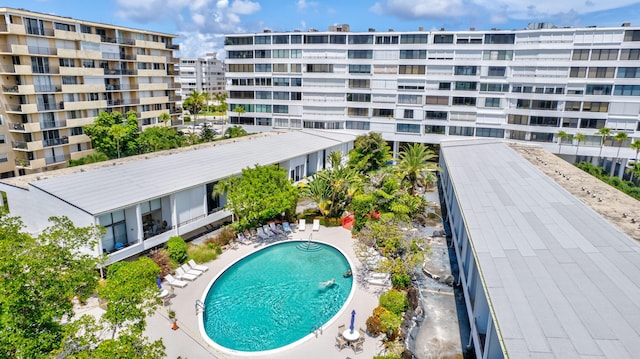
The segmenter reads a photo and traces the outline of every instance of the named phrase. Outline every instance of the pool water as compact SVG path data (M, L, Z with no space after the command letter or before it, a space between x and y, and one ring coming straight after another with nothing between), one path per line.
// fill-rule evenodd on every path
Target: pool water
M277 244L258 251L242 259L234 264L215 280L205 299L204 328L208 336L219 345L232 350L252 352L275 349L292 343L313 332L315 327L323 325L335 315L346 302L353 284L352 277L344 278L343 274L350 268L347 259L336 249L326 244L301 242L296 241ZM324 288L320 283L334 278L335 284Z

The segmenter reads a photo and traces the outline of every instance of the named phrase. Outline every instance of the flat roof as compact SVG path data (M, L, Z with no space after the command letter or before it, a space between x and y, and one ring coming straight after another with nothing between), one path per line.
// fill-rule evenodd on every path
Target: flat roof
M259 164L275 164L354 140L355 135L304 130L255 136L217 142L204 147L191 147L154 154L136 156L136 160L121 161L116 159L105 165L67 169L32 175L27 179L28 186L33 186L65 201L93 215L97 215L144 201L154 199L192 187L216 181L240 173L242 169ZM6 179L1 182L15 185L15 179Z
M503 143L487 141L450 141L441 143L441 152L461 209L490 305L509 358L634 358L640 341L640 245L559 185L515 151Z

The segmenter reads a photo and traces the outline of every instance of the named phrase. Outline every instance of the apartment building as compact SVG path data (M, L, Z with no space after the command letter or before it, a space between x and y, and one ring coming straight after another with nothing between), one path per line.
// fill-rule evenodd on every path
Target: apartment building
M128 28L11 8L0 8L0 78L2 105L0 109L0 177L4 178L34 173L65 167L70 159L77 159L92 153L90 138L83 133L82 126L91 124L101 111L136 112L142 127L158 124L158 116L163 113L176 114L176 92L178 85L175 79L174 67L177 63L174 53L179 47L174 43L175 35Z
M180 58L178 66L178 77L177 81L180 83L181 87L177 92L183 102L194 90L208 93L213 100L216 93L225 93L225 73L224 62L217 59L217 53L207 53L204 58Z
M455 31L383 31L353 32L345 25L331 27L325 32L318 31L244 34L230 34L225 37L229 115L232 123L251 127L253 131L276 128L304 128L381 132L397 151L404 142L438 143L447 138L485 137L534 142L557 154L559 150L557 133L562 130L571 135L586 134L586 141L565 140L562 147L562 156L594 161L599 155L601 137L595 133L603 127L626 132L630 137L621 144L607 138L602 156L615 157L620 144L620 158L634 158L636 154L627 148L630 142L640 137L640 29L626 23L619 27L557 28L549 24L532 24L523 30ZM233 111L241 105L245 113Z

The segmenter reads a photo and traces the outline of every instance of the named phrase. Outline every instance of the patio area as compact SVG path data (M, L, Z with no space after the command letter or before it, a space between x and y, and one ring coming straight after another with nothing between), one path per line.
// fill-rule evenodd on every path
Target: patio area
M350 324L352 310L356 310L355 327L366 329L365 322L378 302L378 295L384 288L372 285L365 286L363 266L355 255L351 233L340 227L321 227L319 231L312 231L308 225L305 232L293 232L294 239L308 239L313 232L313 240L330 244L342 250L349 258L353 266L355 294L335 319L327 323L315 333L311 333L295 346L278 353L259 355L263 358L355 358L370 358L380 352L381 340L366 335L362 351L356 354L352 348L345 348L339 351L335 345L340 326ZM219 272L238 259L264 247L264 244L239 245L222 253L216 260L202 264L210 268L200 278L188 284L185 288L176 288L174 296L166 306L162 307L147 319L147 329L145 333L151 340L163 339L167 358L239 358L256 357L257 353L237 354L223 353L209 346L199 333L196 311L196 300L200 299L209 283ZM179 330L172 330L172 322L167 315L169 310L175 311Z

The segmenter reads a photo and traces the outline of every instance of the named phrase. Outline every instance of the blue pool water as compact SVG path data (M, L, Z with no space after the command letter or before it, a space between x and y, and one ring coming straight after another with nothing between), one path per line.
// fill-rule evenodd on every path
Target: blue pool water
M250 255L232 265L213 283L205 299L204 328L208 336L218 345L234 350L251 352L275 349L292 343L311 333L316 325L325 323L335 315L346 302L353 284L353 278L343 278L342 274L350 269L347 259L336 249L327 245L316 243L299 242L286 242L271 246ZM319 283L335 278L335 285L325 288Z

